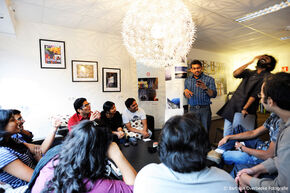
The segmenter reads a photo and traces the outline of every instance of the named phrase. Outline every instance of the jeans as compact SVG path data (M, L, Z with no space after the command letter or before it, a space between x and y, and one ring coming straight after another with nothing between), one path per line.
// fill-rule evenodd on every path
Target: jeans
M223 150L224 150L223 157L224 163L229 164L258 164L265 161L254 156L248 154L244 152L238 151L231 151L229 150L233 150L235 146L235 144L237 140L229 140L228 142L217 148ZM257 138L255 139L245 140L244 142L246 147L253 148L251 149L255 149L259 146L264 143L263 141ZM233 130L233 134L236 134L241 133L247 131L245 128L240 125Z
M210 105L207 106L202 108L197 109L191 106L189 110L195 114L196 118L200 120L203 126L206 130L208 132L209 132L211 120L211 114L212 116Z
M238 164L234 165L234 166L230 174L234 179L236 177L238 172L243 169L248 168L254 167L257 164ZM277 177L277 173L270 174L266 173L262 174L261 175L260 173L259 178L269 178L273 180Z
M225 119L224 122L224 131L223 135L224 137L228 135L232 135L233 133L232 122L228 121L230 120Z

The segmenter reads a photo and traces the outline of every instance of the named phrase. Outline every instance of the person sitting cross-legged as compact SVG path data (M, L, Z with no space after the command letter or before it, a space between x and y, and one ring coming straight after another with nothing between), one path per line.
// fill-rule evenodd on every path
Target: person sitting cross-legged
M207 157L208 159L217 163L218 164L220 163L222 157L225 164L246 164L248 168L250 164L251 165L257 165L265 160L274 156L275 142L276 144L277 137L279 130L280 118L274 113L272 113L262 126L258 127L257 129L248 131L240 125L233 130L235 134L226 136L222 139L220 141L217 149L210 151ZM261 139L257 138L265 133L269 131L270 141L262 141ZM234 171L230 174L234 177L236 171L232 170ZM232 149L236 148L236 150Z
M124 111L122 116L123 122L128 130L131 132L137 133L142 135L143 138L149 138L152 136L152 132L148 129L146 115L143 109L139 107L134 98L128 98L125 102L127 109Z
M68 123L68 128L70 132L72 130L74 125L77 125L80 121L84 120L88 120L100 122L99 121L101 114L97 111L93 112L91 111L91 107L86 98L77 98L74 103L74 108L76 112L69 120Z
M110 101L106 101L103 105L103 110L101 113L101 124L107 127L112 132L113 136L113 141L117 143L125 143L125 135L122 127L123 127L122 117L120 113L116 109L116 107L114 103Z
M253 167L244 169L239 172L236 178L236 181L239 186L241 190L253 190L260 193L277 192L285 192L289 193L290 183L290 171L289 167L290 151L290 105L289 101L290 95L290 73L281 72L267 78L264 82L261 88L261 101L263 105L267 111L276 113L281 119L281 123L279 129L279 133L277 138L274 156L273 158L269 158L265 161ZM261 174L277 174L274 179L262 177Z

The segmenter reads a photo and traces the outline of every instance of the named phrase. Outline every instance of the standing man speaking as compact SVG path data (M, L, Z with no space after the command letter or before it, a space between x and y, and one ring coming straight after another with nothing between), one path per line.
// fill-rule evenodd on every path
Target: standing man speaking
M211 110L210 105L211 103L210 98L215 98L217 94L214 78L211 77L204 74L203 71L202 63L198 60L193 60L190 65L191 67L190 71L194 74L185 80L185 86L184 93L186 97L187 99L188 97L189 111L190 111L194 112L196 116L201 122L207 132L209 132L211 120Z

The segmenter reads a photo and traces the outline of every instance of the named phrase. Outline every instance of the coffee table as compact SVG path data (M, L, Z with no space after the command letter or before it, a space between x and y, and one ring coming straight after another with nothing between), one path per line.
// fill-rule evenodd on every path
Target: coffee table
M152 153L151 154L148 150L148 147L152 147L152 145L154 141L145 142L142 140L138 140L138 144L136 146L130 145L129 147L125 147L122 145L120 145L122 151L124 155L130 163L135 169L138 172L145 166L151 163L160 163L159 157L158 156L158 152Z

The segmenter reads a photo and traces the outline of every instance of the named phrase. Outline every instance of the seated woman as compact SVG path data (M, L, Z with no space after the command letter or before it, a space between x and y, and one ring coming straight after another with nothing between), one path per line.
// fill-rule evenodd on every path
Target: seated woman
M206 131L202 126L199 120L194 115L186 115L184 116L174 116L167 121L163 127L159 144L159 156L161 163L157 164L153 163L146 166L138 173L134 186L134 193L174 193L178 192L187 193L197 192L201 193L226 192L238 192L234 179L226 172L215 167L206 167L206 157L209 150L209 139Z
M41 145L38 145L21 142L20 140L10 137L14 134L19 133L19 128L17 122L12 114L11 110L5 110L1 109L0 112L0 181L10 185L15 188L25 185L29 182L32 176L33 170L38 160L40 159L41 155L45 154L53 142L56 132L61 122L56 122L51 134L49 134Z
M122 128L123 124L121 114L117 111L114 103L110 101L106 101L103 106L103 110L101 113L101 123L112 131L113 135L113 141L117 142L117 143L121 142L122 143L126 140L124 139L125 135Z
M32 193L45 192L66 192L70 193L75 192L84 192L121 193L129 193L133 192L133 185L135 180L136 172L123 155L117 144L111 141L112 135L106 128L98 125L92 121L84 120L74 127L63 143L60 153L50 160L41 170L32 189ZM110 179L107 175L107 169L106 162L107 158L113 160L121 172L124 181Z

